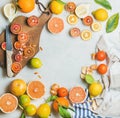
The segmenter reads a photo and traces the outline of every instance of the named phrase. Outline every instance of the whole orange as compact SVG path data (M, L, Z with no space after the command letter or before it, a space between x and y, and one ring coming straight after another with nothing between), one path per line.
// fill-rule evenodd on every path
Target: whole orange
M66 88L62 87L60 87L59 89L58 87L57 94L59 97L64 97L68 95L68 90Z
M10 92L16 96L19 96L24 94L26 90L27 87L25 81L21 79L17 79L13 80L10 84L9 88Z
M106 73L107 71L107 65L103 64L100 64L97 69L98 73L102 75Z
M20 8L21 11L27 13L32 11L35 7L35 0L18 0L18 2L17 3Z
M69 107L69 102L67 98L64 98L64 97L58 97L53 103L52 105L53 106L53 108L56 112L58 112L58 109L60 109L58 108L60 104L61 106ZM58 104L59 104L59 105Z
M95 56L96 59L100 61L104 61L102 60L106 59L106 57L107 57L105 52L103 51L98 51Z

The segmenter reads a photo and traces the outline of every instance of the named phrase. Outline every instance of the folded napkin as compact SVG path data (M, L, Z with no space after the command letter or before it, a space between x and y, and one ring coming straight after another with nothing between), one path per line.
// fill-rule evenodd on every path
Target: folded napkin
M118 117L120 117L120 39L119 34L117 35L113 33L112 34L108 34L101 36L97 44L97 50L103 50L107 52L108 58L106 62L108 65L108 71L106 75L101 76L101 81L104 87L104 89L102 93L99 97L95 98L96 103L98 108L94 109L94 112L104 116L106 116L114 118L117 116Z

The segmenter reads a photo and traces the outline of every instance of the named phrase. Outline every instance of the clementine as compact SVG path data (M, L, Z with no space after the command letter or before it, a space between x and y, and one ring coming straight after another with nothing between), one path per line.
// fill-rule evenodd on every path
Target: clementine
M23 12L27 13L32 11L35 7L35 0L18 0L18 2L17 3L21 10Z
M68 95L68 90L66 88L62 87L57 90L57 95L60 97L64 97Z

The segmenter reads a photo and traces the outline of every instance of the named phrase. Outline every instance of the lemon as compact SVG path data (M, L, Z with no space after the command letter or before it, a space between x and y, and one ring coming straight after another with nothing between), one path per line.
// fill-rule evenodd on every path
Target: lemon
M78 20L78 17L76 15L72 14L70 14L67 18L67 22L72 25L73 25L77 24Z
M30 65L34 68L40 68L42 65L42 61L38 58L32 58L30 61Z
M50 7L51 12L55 14L61 14L63 12L64 8L64 4L61 3L55 0L52 0L49 7Z
M36 114L36 106L32 104L28 105L27 105L24 110L24 112L27 114L25 115L32 116Z
M83 30L81 33L81 37L83 40L87 40L86 41L91 39L92 37L92 32L89 30Z
M100 31L102 28L102 26L100 22L93 22L91 26L91 29L95 32Z
M29 96L25 94L24 94L20 96L19 99L19 104L23 107L24 107L30 104L30 100L31 101Z
M11 23L13 19L14 19L16 15L16 7L13 3L9 3L5 5L3 9L4 14L7 19L8 17L8 19Z
M101 83L99 82L93 82L89 87L88 91L89 89L89 93L91 97L95 97L101 94L103 88L102 87Z
M82 4L78 6L77 6L75 10L75 14L80 18L82 18L86 17L89 13L90 4Z
M96 20L100 21L104 21L107 20L108 16L108 13L105 9L101 8L100 9L96 9L98 10L92 12L92 13Z
M41 118L48 118L49 114L50 116L51 111L50 106L46 103L44 103L40 105L37 110L37 115Z

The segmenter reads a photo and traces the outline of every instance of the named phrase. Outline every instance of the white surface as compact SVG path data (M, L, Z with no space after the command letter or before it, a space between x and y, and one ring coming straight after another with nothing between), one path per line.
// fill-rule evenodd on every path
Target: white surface
M82 66L88 66L95 62L91 60L91 55L95 50L96 43L101 35L106 33L105 32L105 26L106 22L102 22L102 27L103 25L102 31L101 31L97 33L93 33L92 39L88 41L83 41L80 37L76 38L71 38L69 35L69 29L75 26L79 27L81 30L85 29L89 29L89 27L83 25L80 19L77 25L70 25L66 22L66 18L69 14L69 13L65 11L61 14L57 16L61 18L64 20L65 26L64 30L59 34L54 35L52 34L44 27L41 35L41 40L40 44L43 49L44 50L40 52L34 57L38 57L42 60L43 64L42 68L38 69L30 69L30 68L26 66L16 77L12 78L8 78L3 74L5 70L0 69L0 95L8 91L7 89L10 82L14 79L19 78L23 79L27 82L36 79L40 79L36 77L38 76L33 74L35 73L33 72L39 72L42 77L41 82L43 82L46 88L46 92L44 96L40 99L31 101L38 106L39 104L43 103L44 99L46 99L49 95L49 90L50 86L54 83L58 83L62 86L64 86L69 89L74 86L80 85L81 86L85 87L84 82L83 84L80 78L81 65ZM9 23L7 19L3 16L2 9L5 4L10 2L10 0L0 0L0 32L2 32L8 23ZM74 0L74 2L78 5L81 3L86 3L86 2L91 4L90 11L90 12L96 9L101 7L101 6L94 3L94 0ZM109 16L120 11L119 7L120 3L120 1L119 0L113 1L114 0L109 0L112 6L112 11L107 11L109 12ZM1 113L0 118L19 118L21 113L19 109L14 112L9 114L5 114ZM24 14L20 12L17 13L17 15L24 15L29 16L33 14L39 16L40 12L38 10L37 5L35 9L35 10L30 13L26 14ZM49 1L50 0L39 0L46 6ZM114 34L115 36L115 33L118 33L120 24ZM51 118L58 118L58 116L52 115Z

